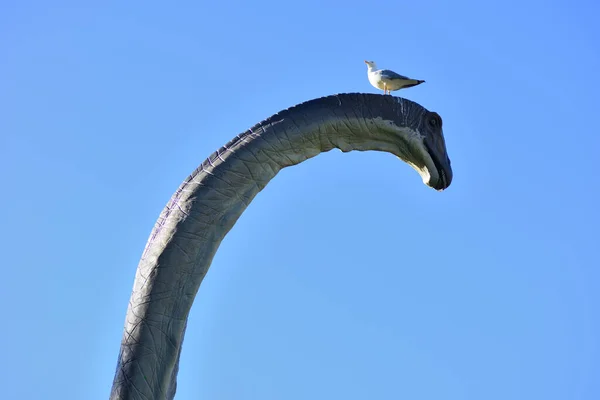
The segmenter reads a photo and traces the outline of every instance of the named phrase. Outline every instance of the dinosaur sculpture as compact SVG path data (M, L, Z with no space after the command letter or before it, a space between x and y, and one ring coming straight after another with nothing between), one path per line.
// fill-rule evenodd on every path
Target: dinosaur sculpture
M321 153L337 148L343 152L375 150L391 153L412 166L420 175L425 184L439 191L446 189L452 182L452 171L445 144L440 116L411 101L402 98L370 94L339 94L312 100L279 112L236 137L204 161L180 186L161 213L152 231L138 266L129 305L110 400L121 400L173 400L175 393L179 360L189 312L200 285L222 240L252 200L281 169L298 164Z

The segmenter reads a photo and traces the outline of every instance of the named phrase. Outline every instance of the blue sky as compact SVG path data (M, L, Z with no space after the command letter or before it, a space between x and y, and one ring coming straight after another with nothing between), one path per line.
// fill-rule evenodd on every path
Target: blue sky
M5 399L108 399L136 266L153 224L178 184L215 149L262 119L301 101L340 92L376 92L367 81L364 58L427 83L399 93L441 114L455 179L443 194L426 187L413 169L389 154L329 152L280 173L256 199L223 242L192 308L179 374L178 399L490 399L600 399L600 277L598 256L599 148L600 31L597 21L600 6L593 1L413 2L380 1L370 6L358 1L307 1L297 2L124 2L5 1L0 4L0 145L3 275L0 292L3 315L1 379Z

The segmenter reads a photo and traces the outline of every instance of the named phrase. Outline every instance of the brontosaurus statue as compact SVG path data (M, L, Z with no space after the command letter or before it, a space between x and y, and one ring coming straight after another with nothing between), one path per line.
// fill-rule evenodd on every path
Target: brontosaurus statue
M427 110L417 103L398 97L357 93L332 95L308 101L277 113L236 137L205 160L180 186L161 213L152 231L139 263L129 304L110 400L173 400L175 393L179 360L189 312L197 292L221 242L256 195L284 168L298 164L321 153L337 148L343 152L375 150L391 153L412 166L420 175L425 184L439 191L446 189L452 182L452 171L442 131L442 120L438 114Z

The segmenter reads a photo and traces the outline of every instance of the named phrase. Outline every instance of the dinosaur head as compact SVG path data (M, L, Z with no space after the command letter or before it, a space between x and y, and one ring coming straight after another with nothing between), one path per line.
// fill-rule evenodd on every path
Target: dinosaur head
M402 152L405 157L401 157L419 173L425 184L439 191L443 191L450 186L453 176L450 160L447 153L445 141L443 134L441 117L435 112L426 111L418 121L415 128L408 128L408 133L404 135L405 139L405 143L408 151Z
M426 185L440 191L444 190L450 186L453 176L450 160L447 153L442 127L442 120L438 113L428 110L416 103L400 97L373 95L362 95L376 100L377 108L370 108L368 112L373 115L380 114L375 118L365 120L369 127L368 132L358 135L354 144L354 149L386 151L393 154L408 164L417 171Z

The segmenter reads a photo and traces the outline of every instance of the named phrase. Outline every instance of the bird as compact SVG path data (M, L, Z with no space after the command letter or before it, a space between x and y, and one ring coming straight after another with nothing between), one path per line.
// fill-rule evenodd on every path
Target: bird
M368 61L364 61L368 68L368 78L370 83L375 87L384 91L384 95L389 94L391 95L390 91L396 91L401 89L415 86L425 82L424 80L420 80L409 78L387 69L377 69L377 64L373 61Z
M206 159L179 187L160 215L151 233L139 263L128 306L118 360L110 396L110 400L173 400L176 391L180 357L190 309L202 282L223 239L255 197L284 168L291 167L334 148L343 151L383 151L396 156L416 170L425 185L439 191L445 190L451 183L453 174L443 135L441 116L410 100L370 94L336 94L311 100L277 113L237 136ZM251 237L258 245L234 249L243 258L245 252L262 251L265 243L259 238ZM350 227L361 211L353 210L344 216ZM410 207L397 207L397 212L411 212ZM312 252L297 242L295 246L301 251ZM335 251L352 252L351 247ZM363 204L366 210L375 204ZM235 111L230 110L231 119L235 117Z

